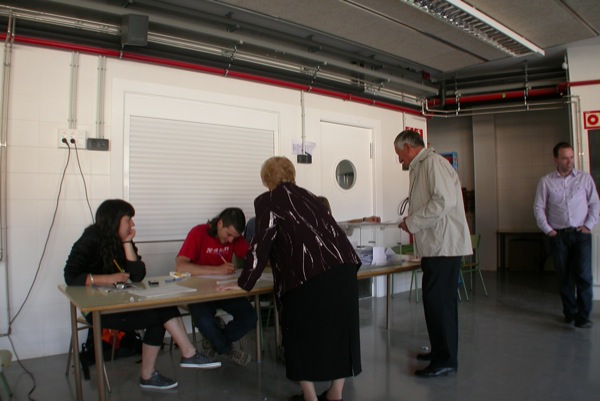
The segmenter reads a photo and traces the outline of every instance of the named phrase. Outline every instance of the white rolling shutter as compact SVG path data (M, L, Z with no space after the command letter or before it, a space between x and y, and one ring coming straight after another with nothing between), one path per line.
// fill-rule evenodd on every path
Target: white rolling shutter
M260 179L260 168L263 162L274 154L274 131L149 117L131 116L129 141L129 200L136 209L135 223L137 232L136 240L140 242L182 240L194 225L206 222L226 207L234 206L242 209L248 218L254 215L253 199L266 190Z

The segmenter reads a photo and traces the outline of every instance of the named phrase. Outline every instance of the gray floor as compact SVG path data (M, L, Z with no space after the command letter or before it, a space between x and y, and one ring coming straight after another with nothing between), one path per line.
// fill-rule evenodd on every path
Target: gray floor
M390 331L384 328L385 302L381 299L363 299L360 303L363 373L347 382L344 394L345 401L413 400L508 401L563 401L600 399L600 308L597 302L592 318L595 327L588 329L579 329L563 324L559 299L554 288L554 276L548 273L513 273L501 276L489 271L485 276L490 297L486 297L479 287L470 302L463 301L459 304L460 332L459 372L446 377L425 379L415 377L412 371L425 365L413 358L423 345L428 345L421 303L409 302L407 293L397 294L393 300L393 322ZM274 359L274 347L271 340L266 348L262 364L252 363L244 368L225 360L221 369L203 371L178 368L179 353L165 351L159 356L158 370L180 381L179 389L168 393L142 391L137 384L139 369L138 358L132 357L107 363L112 389L108 399L129 401L148 400L256 401L285 400L300 390L296 384L286 379L284 366ZM24 361L24 366L34 374L36 387L31 397L36 400L75 400L73 376L65 377L66 354ZM5 373L14 392L13 400L27 400L33 381L14 360ZM92 380L84 382L84 399L97 400L95 375L92 368ZM246 338L245 349L252 349L253 337ZM319 382L318 390L323 391L327 385ZM5 391L1 388L0 397L6 399ZM268 334L272 341L272 328Z

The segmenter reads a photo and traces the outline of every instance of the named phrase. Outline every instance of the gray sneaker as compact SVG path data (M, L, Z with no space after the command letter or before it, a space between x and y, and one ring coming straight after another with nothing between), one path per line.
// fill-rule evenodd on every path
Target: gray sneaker
M228 354L229 358L230 358L237 364L243 366L247 365L251 360L251 358L250 354L241 349L237 342L232 344L232 347Z
M186 358L182 356L180 362L180 366L186 368L195 368L208 369L217 368L221 366L221 362L216 361L197 351L192 357Z
M202 351L207 357L211 359L215 359L217 355L217 353L213 346L211 342L205 338L203 338L201 343Z
M157 371L154 371L149 379L144 379L140 377L139 383L140 387L147 389L155 389L164 390L176 388L178 386L178 382L166 377L162 375Z

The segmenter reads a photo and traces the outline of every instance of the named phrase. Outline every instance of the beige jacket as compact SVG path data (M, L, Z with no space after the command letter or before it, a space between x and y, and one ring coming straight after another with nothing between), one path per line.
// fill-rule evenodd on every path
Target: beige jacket
M414 243L415 255L423 257L448 256L459 256L472 254L472 249L469 230L465 214L461 186L458 175L449 162L441 156L435 153L434 148L428 148L421 151L411 162L409 172L410 181L409 204L409 211L408 216L405 220L407 226L414 235Z

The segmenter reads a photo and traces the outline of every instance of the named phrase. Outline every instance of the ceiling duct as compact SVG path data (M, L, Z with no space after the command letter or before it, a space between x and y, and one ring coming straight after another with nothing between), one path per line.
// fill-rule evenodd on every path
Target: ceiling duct
M399 99L416 99L410 106L418 108L418 100L439 94L437 87L424 80L407 79L404 75L414 77L414 74L397 72L393 74L382 72L358 62L331 54L321 47L318 52L298 43L280 41L257 34L231 29L203 21L177 18L158 14L151 14L146 46L128 50L133 52L158 56L164 51L163 57L181 57L185 59L210 60L230 65L233 70L238 64L244 68L254 67L258 71L267 71L288 76L294 75L296 79L318 87L321 82L328 82L328 88L338 82L343 89L349 83L355 87L353 92L370 96L365 87L377 87L386 88L377 96L384 97L390 92L390 101L395 102ZM78 43L98 46L100 41L107 41L104 45L113 48L116 40L124 35L120 20L131 14L131 9L80 0L76 1L56 0L52 4L61 6L60 13L39 12L16 7L0 6L0 16L12 12L17 21L17 30L19 30L19 21L23 21L29 35L62 40L83 41ZM73 17L90 8L94 9L93 17ZM120 45L134 45L127 37ZM128 24L124 24L130 31L133 26L130 19ZM135 46L143 46L142 41L136 41Z

